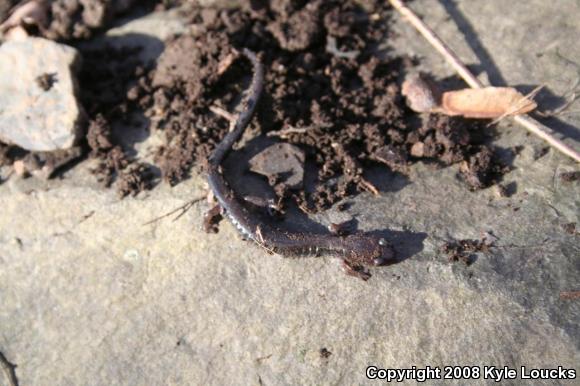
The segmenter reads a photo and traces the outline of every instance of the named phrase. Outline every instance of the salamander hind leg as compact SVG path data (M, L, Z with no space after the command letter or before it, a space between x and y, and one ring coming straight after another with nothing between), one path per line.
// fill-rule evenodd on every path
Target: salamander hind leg
M341 263L342 267L344 271L347 275L356 277L364 281L367 281L372 275L361 266L352 264L346 260L343 259Z

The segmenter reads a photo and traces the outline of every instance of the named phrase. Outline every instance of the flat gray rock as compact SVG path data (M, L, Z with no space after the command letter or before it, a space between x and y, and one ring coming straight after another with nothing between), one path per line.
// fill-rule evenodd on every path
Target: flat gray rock
M35 151L49 151L72 148L80 131L83 114L82 108L75 97L76 85L75 73L79 64L80 56L75 48L40 38L30 38L20 41L10 41L0 45L0 142L17 145L25 149Z
M362 194L353 199L347 211L328 210L314 219L323 225L355 217L362 230L384 230L404 262L373 270L373 277L366 282L344 275L334 258L284 259L239 238L234 226L223 221L218 234L208 235L199 230L207 204L200 202L175 222L168 218L147 226L143 224L207 193L204 176L195 176L172 188L162 185L135 198L119 200L114 191L99 188L90 172L90 161L79 164L59 180L46 181L9 179L0 189L0 351L13 363L21 385L385 385L386 381L366 379L365 370L370 365L387 368L469 366L528 367L577 369L576 380L508 380L501 385L577 385L580 359L580 300L562 297L562 293L580 290L580 237L568 224L580 224L580 183L561 180L560 173L578 171L578 164L553 150L541 153L544 143L508 121L501 122L494 144L505 149L522 145L502 183L515 187L508 197L497 195L493 188L472 192L456 179L457 165L445 168L419 163L410 167L409 176L383 175L381 196ZM448 1L416 0L410 3L469 64L482 63L494 85L548 84L555 94L563 94L578 77L577 67L560 58L558 53L579 64L580 10L573 1ZM395 55L408 54L421 56L422 69L441 79L454 72L398 15L393 16ZM478 253L472 265L449 262L440 247L449 240L478 239L489 232L498 239L489 253ZM474 380L437 381L426 384L491 385L483 376ZM578 114L559 117L570 127L580 126ZM568 136L567 143L577 147L577 136ZM479 49L479 61L470 47ZM8 383L0 372L0 385Z
M251 171L265 176L279 183L283 183L291 189L297 189L303 187L305 152L296 146L286 143L278 143L268 147L252 158L249 162Z

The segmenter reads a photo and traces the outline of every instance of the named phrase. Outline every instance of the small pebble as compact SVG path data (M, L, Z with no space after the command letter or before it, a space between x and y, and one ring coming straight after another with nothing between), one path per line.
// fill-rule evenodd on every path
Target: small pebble
M417 112L429 112L435 109L439 106L440 97L440 93L434 84L420 75L416 74L407 77L402 86L402 94L406 97L407 105L413 110Z
M412 156L415 157L420 158L424 156L424 149L425 147L423 142L417 142L412 146L410 151Z
M84 113L76 97L76 84L75 73L80 63L80 55L75 48L45 39L29 37L23 40L5 42L0 47L0 141L33 151L52 151L72 148L81 132Z

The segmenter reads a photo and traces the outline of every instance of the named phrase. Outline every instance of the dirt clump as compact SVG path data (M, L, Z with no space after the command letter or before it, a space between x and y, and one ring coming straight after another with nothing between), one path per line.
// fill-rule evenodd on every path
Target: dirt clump
M173 186L188 177L192 170L204 171L208 156L227 132L242 95L251 77L251 65L238 58L242 48L248 48L258 53L265 67L265 89L247 136L269 135L280 142L298 146L305 153L305 170L315 169L315 181L298 190L280 188L275 191L283 202L295 201L306 212L322 211L345 198L364 191L378 193L377 188L368 180L367 171L379 165L405 175L410 164L420 161L433 162L443 165L460 164L460 174L470 189L482 189L497 181L503 170L496 164L494 151L480 134L481 124L461 118L427 115L423 122L406 105L401 96L401 83L412 62L409 58L390 57L384 46L389 37L391 10L385 1L372 0L360 5L356 0L336 1L277 0L270 2L247 0L237 9L188 7L185 16L192 23L191 33L167 39L164 51L155 63L139 63L139 49L108 46L95 50L81 48L85 64L79 78L82 103L89 117L86 145L91 158L99 159L95 174L108 187L133 161L109 123L118 121L130 124L130 114L141 113L150 120L149 131L162 131L165 143L156 150L155 162L164 180ZM54 39L85 39L135 2L130 1L58 0L51 3L51 23L47 33ZM132 187L147 187L145 168L133 166L126 182L119 182L122 193L133 194ZM161 10L180 2L156 2ZM217 114L216 108L232 115Z
M447 255L449 262L454 262L461 261L467 265L471 265L475 261L476 253L487 253L494 244L496 238L488 238L484 237L479 240L470 239L456 240L447 242L441 247L441 251Z
M148 165L141 163L133 163L120 173L117 189L120 197L124 197L128 195L136 196L139 192L152 189L154 176L151 169Z
M576 223L574 222L570 223L567 223L562 225L563 230L567 233L573 235L577 234Z
M319 183L307 194L293 194L301 206L316 210L325 208L347 195L368 189L363 174L365 165L375 159L390 141L385 131L406 128L395 82L401 66L401 60L378 60L372 54L375 45L388 35L385 23L370 20L365 11L350 2L315 2L305 5L298 2L278 2L272 3L267 12L256 13L222 10L214 18L203 18L200 11L191 15L192 20L200 20L202 32L198 37L183 36L170 41L151 77L154 90L148 111L150 115L165 116L154 125L166 133L167 145L160 149L157 159L165 179L174 185L187 176L192 165L203 166L208 155L228 129L230 122L210 112L211 105L225 106L226 110L235 106L244 87L237 79L249 77L249 66L242 61L231 61L236 51L246 46L260 53L267 68L265 92L253 125L264 132L273 132L294 127L304 129L287 135L282 140L303 147L309 160L319 166ZM337 57L325 49L328 30L334 31L339 50L358 50L362 55L356 60ZM338 25L343 18L352 19L361 26L349 26L346 31ZM386 7L380 5L378 10L386 18ZM405 156L397 158L401 164L406 162ZM306 18L308 23L296 22Z
M321 26L319 23L319 16L321 1L315 1L309 3L301 9L295 10L292 12L287 12L287 10L277 13L279 17L275 18L272 22L268 24L267 29L276 39L281 48L290 51L301 51L307 49L319 39L321 34Z
M259 53L266 68L265 90L252 127L288 143L300 146L305 152L307 160L318 168L317 182L300 193L278 188L279 194L290 197L307 212L322 210L350 195L363 191L378 192L365 176L365 171L373 165L382 164L396 172L405 173L409 164L420 160L433 161L446 165L461 163L461 175L471 189L481 189L494 183L503 170L496 165L494 152L478 133L482 125L465 119L430 115L422 125L413 123L415 115L405 106L400 94L401 77L412 63L404 58L386 58L379 45L389 38L389 7L382 2L370 2L370 13L353 1L276 1L269 4L247 4L240 10L207 10L193 8L189 17L197 27L193 34L170 39L157 65L144 78L143 87L134 91L135 100L152 120L152 130L164 130L167 142L157 153L156 161L166 182L175 184L186 178L194 165L203 170L208 156L227 131L230 121L212 112L212 107L234 111L251 74L249 64L237 59L240 49L247 47Z
M49 10L49 22L47 28L41 33L46 37L53 40L87 39L91 37L95 31L104 27L114 19L114 17L128 10L135 2L134 0L124 0L120 1L108 0L54 0L50 3Z
M36 79L36 80L39 87L44 91L49 91L57 81L56 74L46 73L41 75Z
M83 51L85 65L79 76L81 87L81 99L89 117L86 139L89 157L97 160L97 166L92 171L103 186L110 187L118 179L116 187L120 196L135 195L144 189L151 189L155 180L149 167L128 155L128 148L121 143L123 133L115 133L111 122L120 122L126 125L131 125L131 115L141 113L142 109L136 101L139 96L150 92L145 80L150 64L140 62L136 57L141 52L141 47L120 48L107 45L101 49L87 49Z
M106 187L110 187L114 180L115 176L130 163L120 145L114 145L111 127L108 121L99 113L89 124L86 140L90 149L90 156L99 160L97 167L91 171L97 176L98 181Z

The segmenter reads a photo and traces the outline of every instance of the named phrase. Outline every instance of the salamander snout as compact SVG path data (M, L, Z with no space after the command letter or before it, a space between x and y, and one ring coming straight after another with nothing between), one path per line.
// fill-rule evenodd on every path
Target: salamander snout
M395 252L391 244L386 240L375 235L366 233L355 233L342 239L342 247L348 251L347 261L364 266L378 266L390 264L395 262Z
M373 264L376 266L382 266L387 264L390 260L390 259L383 257L378 257L373 260Z
M373 260L373 266L382 266L393 262L395 256L394 251L392 247L384 238L380 238L377 243L376 250L376 255Z

